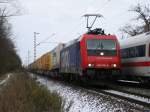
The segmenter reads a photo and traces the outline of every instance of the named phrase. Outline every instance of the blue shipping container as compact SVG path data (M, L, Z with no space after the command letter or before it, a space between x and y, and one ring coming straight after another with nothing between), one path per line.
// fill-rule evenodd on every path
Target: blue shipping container
M80 42L78 41L68 46L61 51L60 56L60 72L63 73L73 73L77 74L81 72L81 61L80 46Z

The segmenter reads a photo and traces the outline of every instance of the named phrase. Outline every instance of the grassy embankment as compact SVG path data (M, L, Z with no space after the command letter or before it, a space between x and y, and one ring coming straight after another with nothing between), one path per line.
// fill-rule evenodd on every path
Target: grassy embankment
M0 91L0 111L3 112L60 112L62 108L61 107L62 101L60 97L57 94L51 93L44 87L39 85L35 80L31 78L25 73L14 73L16 74L12 75L7 84L7 85L2 87L2 91Z

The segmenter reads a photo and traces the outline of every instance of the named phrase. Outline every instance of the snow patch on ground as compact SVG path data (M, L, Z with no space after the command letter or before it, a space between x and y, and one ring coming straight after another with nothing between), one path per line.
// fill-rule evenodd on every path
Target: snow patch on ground
M37 80L38 82L43 85L47 86L47 87L51 92L55 92L57 93L63 98L64 102L64 111L67 112L130 112L142 112L145 110L147 110L148 109L141 106L130 103L129 102L118 99L111 96L105 95L100 93L98 94L91 91L85 90L87 89L82 89L77 87L73 87L63 84L60 82L53 81L51 80L47 80L46 78L40 77L38 75Z
M7 73L7 77L1 81L0 80L0 85L1 85L5 84L12 74L13 73L9 73L8 75Z

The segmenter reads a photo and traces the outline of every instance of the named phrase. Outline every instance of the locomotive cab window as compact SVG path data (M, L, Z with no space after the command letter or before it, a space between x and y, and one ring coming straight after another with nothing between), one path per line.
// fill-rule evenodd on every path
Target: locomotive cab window
M91 39L87 40L87 52L89 56L115 56L116 54L116 42L113 40L102 40L94 39Z

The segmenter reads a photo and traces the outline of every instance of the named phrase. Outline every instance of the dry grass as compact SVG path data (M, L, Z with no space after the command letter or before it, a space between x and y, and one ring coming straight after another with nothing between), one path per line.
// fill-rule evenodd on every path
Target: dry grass
M7 74L0 74L0 81L5 79L7 76Z
M3 91L1 91L0 96L0 111L3 112L60 112L61 110L61 99L58 95L53 93L51 95L49 92L45 87L41 86L40 86L32 79L26 74L24 73L16 73L18 74L14 75L5 87L3 87Z

